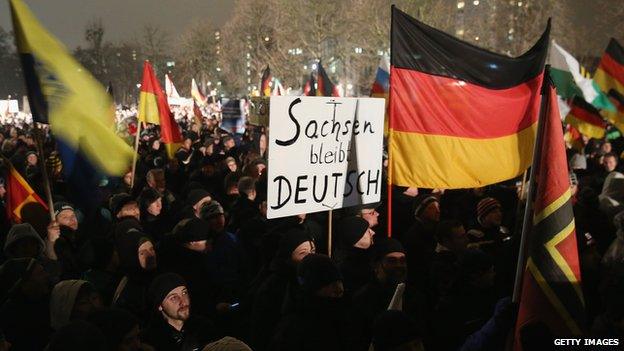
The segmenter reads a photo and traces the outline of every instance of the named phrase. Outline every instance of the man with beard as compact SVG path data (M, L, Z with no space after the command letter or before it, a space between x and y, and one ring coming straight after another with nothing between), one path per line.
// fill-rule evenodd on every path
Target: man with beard
M214 333L214 328L211 322L203 318L191 314L191 300L186 283L182 277L174 273L165 273L156 277L150 285L148 293L154 312L149 327L144 332L142 340L153 347L157 351L167 351L198 350L208 343L217 339Z
M300 293L291 307L286 312L277 328L272 349L277 351L318 350L332 351L336 350L348 350L346 339L346 316L343 297L344 291L341 275L335 263L328 256L317 254L309 254L300 263L297 270L297 278L299 283Z
M405 248L407 256L407 264L409 271L408 275L408 280L424 287L427 283L430 263L436 246L435 235L436 226L440 219L440 210L439 199L435 195L429 194L420 194L415 198L413 206L413 213L415 221L408 231L404 233L400 240Z
M404 283L407 275L407 270L405 250L399 241L394 239L382 239L375 244L375 253L373 261L374 275L372 281L356 292L352 301L351 319L349 336L354 338L350 341L349 350L368 350L373 333L373 328L375 320L383 311L387 310L399 283ZM423 294L418 291L408 282L405 287L402 297L402 303L398 307L411 316L421 318L416 324L419 335L423 335L426 300Z

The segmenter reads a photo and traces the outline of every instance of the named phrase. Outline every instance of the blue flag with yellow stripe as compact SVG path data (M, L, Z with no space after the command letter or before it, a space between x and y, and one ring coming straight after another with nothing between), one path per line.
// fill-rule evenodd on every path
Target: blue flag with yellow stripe
M65 145L62 157L66 169L68 158L68 150L73 151L75 157L83 156L96 170L109 175L121 175L128 170L133 154L133 149L114 133L114 114L111 97L97 80L69 54L65 47L44 28L21 0L9 0L17 47L22 65L27 88L29 101L34 121L49 124L52 132L58 141Z

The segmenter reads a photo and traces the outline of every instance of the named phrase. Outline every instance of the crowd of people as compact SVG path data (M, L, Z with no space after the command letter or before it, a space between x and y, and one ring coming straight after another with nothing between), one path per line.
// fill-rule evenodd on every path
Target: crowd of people
M2 126L0 137L5 175L9 160L40 196L46 197L41 169L46 166L52 189L54 218L36 201L19 208L21 223L12 223L3 200L0 220L0 350L206 350L370 350L382 351L433 350L504 350L515 322L518 306L510 300L514 284L524 197L517 179L479 189L450 190L393 187L391 239L388 235L386 193L381 194L382 202L334 211L332 252L328 252L327 212L267 220L267 138L264 128L248 125L244 135L233 135L219 127L218 119L207 117L200 126L189 117L178 120L185 139L173 158L168 158L155 125L142 129L136 170L118 179L102 177L98 189L88 196L79 195L63 175L63 166L50 135L45 139L43 156L37 153L30 127ZM623 143L589 140L578 150L569 149L570 179L586 310L585 333L600 337L624 337L624 175L618 165ZM520 341L527 350L547 350L554 337L546 326L536 323L520 330ZM6 198L5 181L1 181L0 198Z

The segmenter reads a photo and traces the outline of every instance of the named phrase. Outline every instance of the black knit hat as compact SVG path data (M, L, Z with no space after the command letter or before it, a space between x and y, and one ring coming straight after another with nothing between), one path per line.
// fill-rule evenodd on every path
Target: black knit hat
M113 216L116 216L121 210L124 206L130 203L135 201L133 197L126 193L118 193L120 194L113 195L110 200L109 207Z
M298 266L297 273L298 282L304 292L310 293L314 293L327 285L337 281L342 281L342 276L337 266L328 256L319 254L308 254L301 262Z
M140 194L138 198L138 200L141 210L143 210L150 206L151 204L163 196L156 190L152 188L148 187L147 186Z
M386 255L395 252L399 252L405 254L405 250L402 244L398 240L391 238L382 239L376 240L374 247L374 261L378 261L383 259Z
M345 247L351 247L357 243L364 235L368 229L369 225L367 221L361 217L355 216L349 216L351 217L346 217L341 220L338 225L338 235L340 239L340 243Z
M53 204L54 214L56 218L62 211L67 210L75 211L74 207L69 203L65 202L57 202Z
M291 257L293 251L300 245L305 242L309 241L314 242L314 240L308 232L299 227L292 227L286 232L281 236L278 246L276 257L287 259Z
M439 202L439 200L435 195L427 194L420 194L414 199L413 208L413 213L415 217L417 217L426 209L428 205L434 202Z
M372 341L375 351L389 351L394 350L400 346L412 341L419 339L419 337L415 323L407 314L401 311L391 310L385 310L376 319L374 323L374 331Z
M181 243L188 243L194 241L199 241L212 239L213 236L209 228L209 224L205 221L198 218L194 217L192 218L184 219L177 224L173 230L173 235L176 240Z
M185 280L180 275L173 273L164 273L154 278L148 290L148 296L151 303L155 306L159 306L167 295L173 290L178 287L187 285Z
M203 189L194 189L189 192L189 193L187 197L187 203L189 206L193 206L201 200L206 197L211 195L210 193Z

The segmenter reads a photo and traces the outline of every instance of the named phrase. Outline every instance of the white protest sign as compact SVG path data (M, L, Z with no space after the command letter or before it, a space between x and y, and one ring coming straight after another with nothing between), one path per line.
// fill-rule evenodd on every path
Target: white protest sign
M382 180L383 124L385 109L385 100L377 98L346 98L275 96L270 101L268 182L267 218L274 218L323 211L376 202L380 200Z

